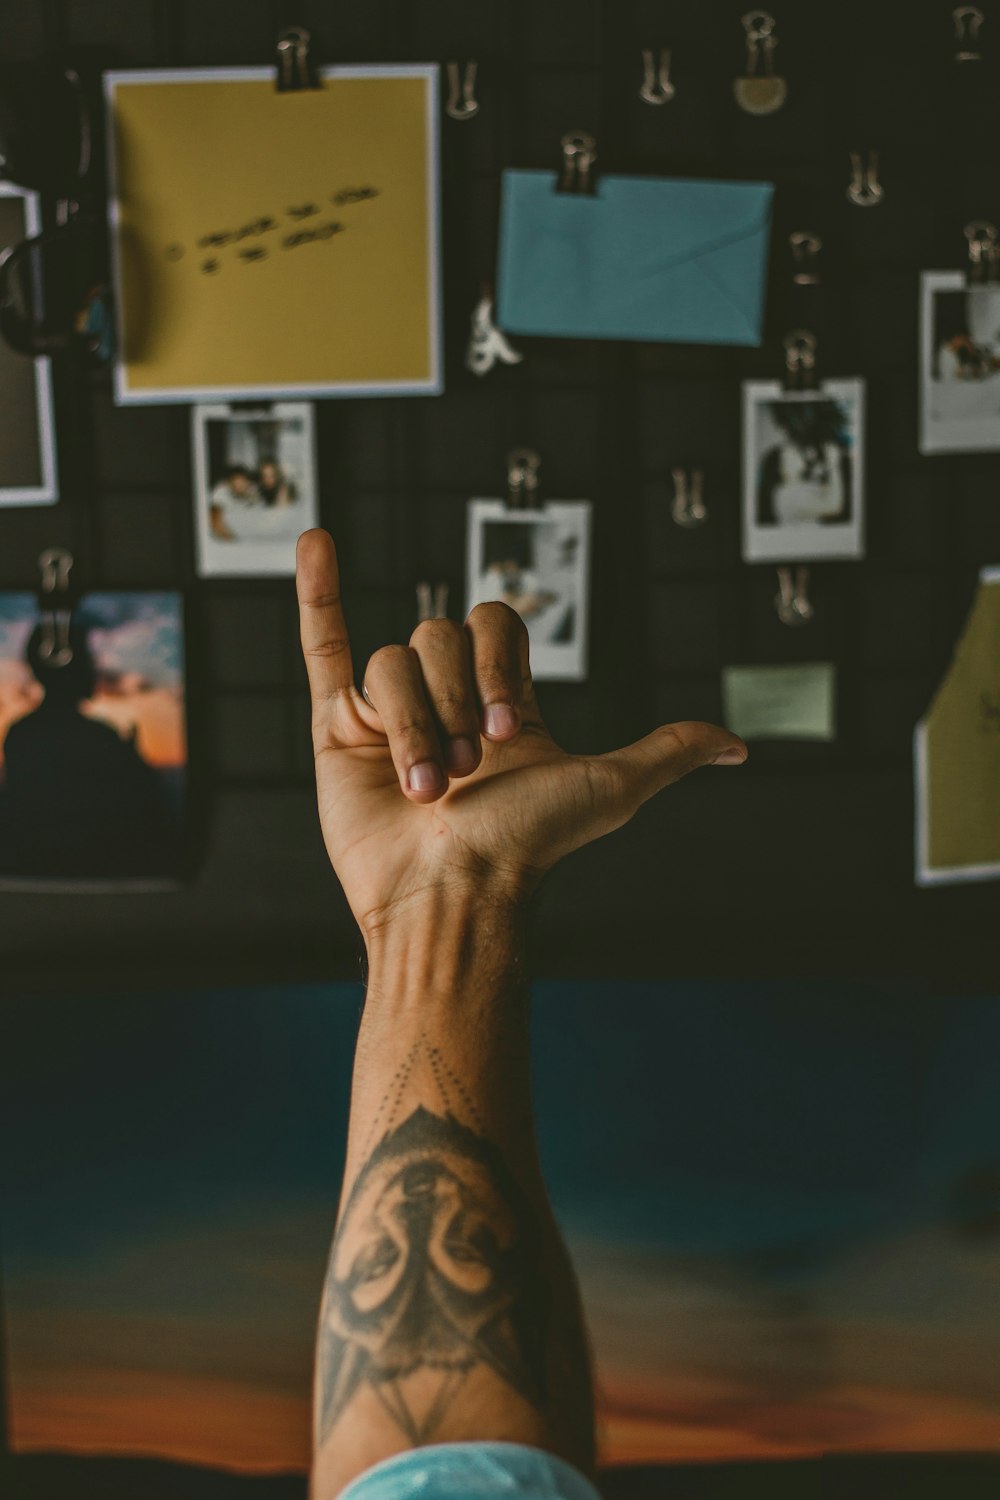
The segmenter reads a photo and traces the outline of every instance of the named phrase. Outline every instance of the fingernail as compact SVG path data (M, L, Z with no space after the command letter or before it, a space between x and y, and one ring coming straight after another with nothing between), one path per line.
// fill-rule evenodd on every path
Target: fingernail
M413 766L409 771L408 782L410 790L419 792L436 791L442 787L444 779L438 766L433 762L424 762Z
M465 737L456 737L450 741L448 748L448 768L455 771L465 771L471 769L476 760L476 748L471 740Z
M747 752L743 750L734 747L723 752L712 762L716 765L739 765L744 763L747 758Z
M486 706L484 710L484 727L487 734L500 737L508 735L517 730L519 722L517 712L511 705L503 703L494 703Z

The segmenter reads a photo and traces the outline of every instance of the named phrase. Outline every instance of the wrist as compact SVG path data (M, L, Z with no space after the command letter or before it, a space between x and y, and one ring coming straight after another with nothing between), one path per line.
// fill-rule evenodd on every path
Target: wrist
M367 1001L387 1001L404 1006L411 1002L424 1006L436 999L447 1001L508 984L521 971L527 900L508 891L465 893L444 889L418 893L363 926L368 959Z

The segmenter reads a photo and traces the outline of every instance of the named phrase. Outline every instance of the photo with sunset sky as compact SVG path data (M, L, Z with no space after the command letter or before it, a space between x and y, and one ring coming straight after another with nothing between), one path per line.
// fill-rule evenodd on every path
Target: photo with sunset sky
M606 1464L698 1464L840 1455L1000 1453L1000 1120L995 1079L1000 1010L992 999L947 998L891 985L661 983L547 982L534 987L534 1082L542 1166L578 1269L595 1355L601 1459ZM14 1453L145 1459L250 1475L302 1474L308 1468L313 1334L340 1183L361 986L342 984L24 999L4 1004L0 1060L3 1295L7 1338L9 1437Z
M68 631L71 659L63 665L45 658L42 618L36 596L29 593L0 593L0 879L114 880L172 874L178 859L187 766L181 595L170 592L96 592L83 597L62 628Z

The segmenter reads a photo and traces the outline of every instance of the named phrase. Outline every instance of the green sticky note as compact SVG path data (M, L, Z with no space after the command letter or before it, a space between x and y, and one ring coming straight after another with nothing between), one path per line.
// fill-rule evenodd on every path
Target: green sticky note
M744 739L788 739L829 741L835 738L834 696L835 692L835 667L831 662L802 664L729 666L722 670L722 691L726 727Z

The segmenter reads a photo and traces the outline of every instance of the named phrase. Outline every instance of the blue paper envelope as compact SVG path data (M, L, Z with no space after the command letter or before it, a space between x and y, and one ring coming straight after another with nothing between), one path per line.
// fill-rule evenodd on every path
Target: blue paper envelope
M773 185L768 183L699 181L617 176L598 178L595 196L556 192L557 173L539 170L510 170L503 172L497 304L499 327L515 334L713 344L760 345Z

